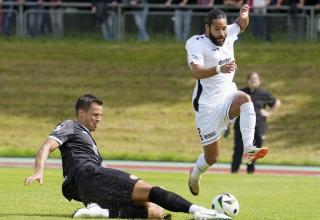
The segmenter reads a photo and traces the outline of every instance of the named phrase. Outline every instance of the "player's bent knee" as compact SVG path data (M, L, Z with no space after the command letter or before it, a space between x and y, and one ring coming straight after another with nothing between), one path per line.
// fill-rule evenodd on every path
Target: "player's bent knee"
M147 202L148 200L149 193L152 187L152 185L148 184L141 180L139 180L135 185L132 194L132 201L135 202Z
M245 93L241 95L241 102L240 100L241 104L249 103L247 102L252 102L251 98L247 93L246 95Z
M153 186L147 183L142 180L140 180L135 184L135 188L146 191L150 191L150 190Z
M239 92L237 96L234 98L233 102L233 106L237 106L238 108L242 105L249 102L252 102L251 97L245 93L243 92Z

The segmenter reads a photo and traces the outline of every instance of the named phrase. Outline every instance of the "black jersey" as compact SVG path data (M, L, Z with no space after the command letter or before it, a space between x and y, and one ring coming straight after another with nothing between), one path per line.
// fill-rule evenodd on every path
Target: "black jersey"
M259 88L253 91L250 90L250 88L246 87L239 90L243 91L250 96L254 106L254 108L256 115L256 132L259 132L260 135L263 135L267 129L266 118L261 115L261 109L265 109L267 106L271 107L275 105L276 101L276 98L272 96L269 92L263 89ZM239 118L241 117L238 117L235 124L235 129L240 129L239 124Z
M102 162L102 159L98 151L95 141L91 135L89 130L85 126L80 123L76 121L70 120L66 120L59 124L55 129L48 137L57 141L60 145L59 149L61 153L63 170L64 181L67 182L79 174L84 167L88 166L101 166Z

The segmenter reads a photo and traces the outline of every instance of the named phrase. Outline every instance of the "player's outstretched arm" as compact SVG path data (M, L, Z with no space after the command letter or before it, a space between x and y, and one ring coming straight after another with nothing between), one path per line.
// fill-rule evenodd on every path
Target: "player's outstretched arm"
M239 17L235 20L235 24L236 22L240 27L242 33L247 27L249 23L249 13L250 7L246 4L244 4L240 9L240 13Z
M25 180L25 184L26 186L30 185L33 181L37 180L41 186L43 183L43 175L45 164L45 162L49 154L58 148L60 145L58 142L50 138L48 138L39 150L36 157L34 174L33 175L26 178Z

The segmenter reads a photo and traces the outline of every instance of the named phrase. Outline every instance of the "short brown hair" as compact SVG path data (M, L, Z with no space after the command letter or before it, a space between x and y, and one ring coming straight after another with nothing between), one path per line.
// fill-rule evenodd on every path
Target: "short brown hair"
M79 113L77 112L81 109L87 112L91 106L92 103L95 103L101 106L103 105L103 101L98 98L95 96L91 94L85 94L78 98L78 99L75 105L75 110L77 115Z

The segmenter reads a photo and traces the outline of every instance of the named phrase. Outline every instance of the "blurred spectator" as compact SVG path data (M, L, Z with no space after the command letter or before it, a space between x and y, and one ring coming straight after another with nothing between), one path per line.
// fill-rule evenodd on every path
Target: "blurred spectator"
M316 9L316 10L317 15L320 11L320 0L317 1L319 2L315 5ZM316 20L317 24L317 31L320 32L320 18L319 16L317 22Z
M212 7L214 4L214 0L197 0L197 5L205 6Z
M173 5L177 5L180 7L175 9L174 16L174 29L176 41L186 41L189 36L190 32L192 15L192 11L191 9L187 9L186 6L190 0L167 0L165 4L168 6Z
M255 37L261 39L266 39L267 32L266 34L267 29L266 18L265 16L267 12L267 8L270 3L270 0L249 0L248 3L253 12L250 17L251 19L250 23L252 24L252 32Z
M111 40L115 39L114 28L116 17L116 13L114 7L118 4L119 0L93 0L92 3L92 13L96 14L96 16L100 24L102 33L105 40Z
M316 14L319 15L320 11L320 0L318 0L316 4L315 3ZM317 31L320 32L320 17L318 16L317 15L318 19L315 21L317 25Z
M41 0L27 0L24 2L29 3L36 3L30 6L27 6L28 12L28 27L29 33L32 37L36 37L41 35L42 33L44 9L43 2L45 1Z
M224 5L229 6L233 8L240 9L244 2L244 0L224 0L223 3Z
M290 13L288 19L288 35L289 41L297 40L298 39L302 39L302 36L304 36L304 32L305 30L304 25L305 27L304 22L306 22L305 18L302 17L303 8L305 3L305 0L289 0L290 11L288 12Z
M208 11L209 11L213 8L214 2L215 4L214 0L197 0L197 2L196 2L198 6L202 6L207 8L203 9L197 9L193 10L193 12L208 13ZM196 27L200 28L196 31L199 33L203 33L204 31L204 27L200 25Z
M2 34L2 20L3 16L2 11L2 0L0 0L0 31Z
M240 90L246 93L250 96L254 105L256 116L256 123L254 141L255 146L259 148L262 147L267 127L267 119L277 110L280 105L280 101L274 97L268 92L260 87L260 77L257 72L253 72L247 76L247 87ZM240 115L236 120L234 127L235 134L234 135L234 151L232 163L231 168L231 172L234 173L238 172L240 166L243 153L243 146L242 137L239 124L240 120ZM254 163L247 165L247 173L254 173L255 169ZM269 107L269 109L266 108Z
M266 35L265 37L266 41L271 42L272 40L272 34L274 25L279 21L275 20L272 16L265 18L266 30ZM267 13L273 13L279 11L280 6L281 8L282 0L270 0L269 6L275 6L275 9L271 9L267 10Z
M62 4L62 0L51 0L49 1L53 4L50 8L50 16L52 31L54 36L57 37L63 37L64 25L63 17L64 17Z
M134 9L133 14L136 26L137 26L138 30L138 40L145 41L149 41L149 36L146 30L146 21L148 13L148 9L149 10L147 6L144 6L146 7ZM130 0L129 4L132 6L137 6L140 4L148 4L148 1L146 0Z
M12 33L12 25L14 18L15 9L14 8L14 4L15 2L19 3L23 2L21 0L15 1L17 0L3 0L1 1L7 5L3 5L3 10L1 14L2 16L1 23L0 21L1 26L1 30L2 34L6 36L10 36Z

